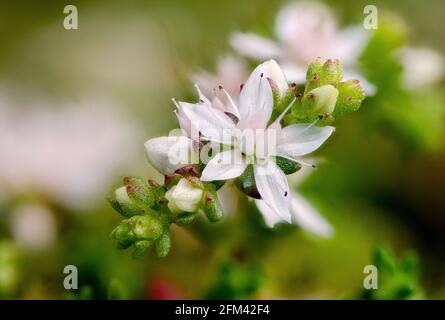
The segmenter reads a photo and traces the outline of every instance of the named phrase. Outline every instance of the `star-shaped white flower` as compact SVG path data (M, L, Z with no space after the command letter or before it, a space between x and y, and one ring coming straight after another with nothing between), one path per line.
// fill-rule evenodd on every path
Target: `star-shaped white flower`
M343 29L338 29L336 20L329 9L323 4L316 2L300 2L284 6L279 12L276 18L275 31L278 42L260 36L253 33L246 33L236 32L231 35L230 42L233 48L241 54L254 59L263 60L272 58L278 60L289 80L296 83L304 83L308 65L317 57L325 58L329 57L339 59L345 67L345 77L359 79L368 96L375 92L375 87L357 72L356 63L360 54L363 50L368 41L370 33L361 26L350 27Z
M258 66L252 73L241 90L238 106L230 99L233 112L238 121L234 121L228 113L210 106L204 98L196 104L181 102L177 103L186 118L191 120L192 126L196 127L205 139L230 147L229 150L219 152L208 162L201 176L202 181L227 180L240 176L246 169L249 164L253 164L253 169L257 188L264 202L279 215L281 219L291 223L290 204L290 193L288 183L285 175L275 162L275 157L280 156L302 164L307 165L301 158L317 149L334 131L333 126L317 127L313 125L295 124L281 129L280 121L291 106L293 101L273 123L269 124L273 108L273 100L272 89L269 81L273 80L282 95L288 88L288 84L283 72L273 59ZM253 145L247 144L248 134L253 132ZM268 148L272 143L274 148Z

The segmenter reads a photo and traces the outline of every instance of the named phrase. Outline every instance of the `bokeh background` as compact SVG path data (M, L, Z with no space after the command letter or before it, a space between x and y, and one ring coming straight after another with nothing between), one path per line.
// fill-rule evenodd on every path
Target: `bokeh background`
M167 257L158 259L154 253L134 261L129 252L116 250L108 235L121 218L104 200L125 175L162 178L146 161L143 144L149 138L166 134L177 125L170 98L194 99L192 75L201 70L214 71L219 57L232 52L227 39L233 31L250 31L272 38L276 13L287 1L231 1L172 1L44 1L13 1L0 3L0 297L11 299L129 298L134 299L199 298L338 299L382 298L445 298L445 151L443 79L422 87L404 88L400 81L404 66L393 54L403 46L429 47L445 57L445 3L441 1L372 1L379 11L379 26L360 58L361 71L378 89L376 95L365 100L360 110L337 121L335 136L317 153L326 159L298 188L334 226L335 234L331 239L320 239L296 227L283 226L270 230L264 227L260 213L240 196L236 208L223 222L211 225L203 219L188 228L173 228L173 248ZM325 1L338 18L340 25L362 24L365 1ZM385 294L370 296L363 292L363 266L374 263L382 267L380 285ZM79 12L79 30L63 29L63 7L75 3ZM65 265L76 265L79 275L79 290L67 291L63 287ZM245 59L248 68L256 63Z

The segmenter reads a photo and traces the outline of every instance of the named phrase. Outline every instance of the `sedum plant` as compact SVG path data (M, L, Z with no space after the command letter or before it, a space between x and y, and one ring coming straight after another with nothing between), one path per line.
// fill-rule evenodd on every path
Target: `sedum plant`
M343 68L339 61L318 59L309 66L306 86L301 91L294 83L289 83L279 65L273 59L258 65L241 87L239 97L233 97L220 85L211 99L205 96L197 85L198 101L193 103L173 100L177 108L176 113L181 130L172 132L169 136L150 139L145 144L148 160L164 177L163 184L136 177L125 177L123 186L119 187L109 199L110 205L125 218L110 234L120 249L134 248L133 257L141 257L149 247L154 247L159 257L167 255L171 247L170 224L184 226L193 222L198 215L204 214L210 222L217 222L224 217L223 207L218 197L218 190L229 180L249 198L253 198L268 227L280 223L293 223L305 226L322 226L326 231L326 225L319 215L290 190L286 175L295 173L304 166L316 167L304 158L320 147L335 130L331 125L337 117L357 110L365 96L358 80L343 81Z

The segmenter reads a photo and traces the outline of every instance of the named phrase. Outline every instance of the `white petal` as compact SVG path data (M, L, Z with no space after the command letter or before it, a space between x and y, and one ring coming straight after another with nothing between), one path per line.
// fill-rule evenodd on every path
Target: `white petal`
M277 148L277 152L293 157L299 157L311 153L317 149L327 140L334 130L332 126L319 127L309 124L293 124L282 129L280 139Z
M309 32L311 29L316 27L320 29L324 23L334 23L333 17L328 8L323 4L316 2L306 2L292 3L281 8L276 17L275 29L278 37L281 41L287 43L294 42L298 42L298 38L296 35ZM318 40L313 40L313 42L318 41Z
M332 56L331 58L339 59L344 66L353 66L357 63L357 59L364 49L369 40L371 33L363 28L363 26L352 26L337 32L335 36Z
M153 167L163 174L169 174L180 168L192 163L197 163L198 155L198 151L193 148L193 141L187 137L181 136L171 136L169 137L160 137L151 139L145 142L144 144L146 151L147 159Z
M270 60L261 64L264 75L267 78L269 78L274 81L277 86L281 96L285 95L284 94L288 89L289 88L287 79L282 69L275 60Z
M247 164L243 161L241 153L237 150L230 150L228 151L220 152L213 158L207 164L205 168L202 173L201 180L203 181L226 180L238 177L246 170Z
M286 63L282 63L281 66L288 80L289 81L298 84L302 84L306 82L306 74L308 65L304 64Z
M291 198L291 213L293 221L304 229L320 236L327 237L332 236L334 231L332 227L319 213L308 201L298 194L292 191Z
M268 206L264 200L261 200L255 199L255 203L258 209L262 215L264 219L266 225L271 228L275 226L275 224L285 221L285 220L278 215L272 208Z
M222 111L218 109L200 104L195 104L180 102L178 102L187 118L191 120L192 126L201 132L206 137L216 142L227 144L231 144L231 129L235 129L235 125L230 117L229 117Z
M242 129L247 128L265 128L271 116L273 107L273 96L271 87L267 79L268 75L265 72L264 64L261 64L253 71L244 85L241 91L239 101L239 106L240 120L238 127Z
M191 127L191 121L185 116L181 110L177 110L179 111L175 112L176 115L180 126L180 128L184 130L188 137L191 137L192 132Z
M262 198L265 202L273 210L284 220L290 223L291 222L291 218L289 210L290 202L289 200L290 196L288 183L286 177L280 168L273 161L269 161L264 165L254 165L254 175L257 188Z
M229 41L232 47L241 54L252 58L261 60L265 59L276 58L280 57L281 53L280 47L274 42L268 39L264 38L252 33L246 33L234 32L230 37Z
M299 61L303 63L309 63L318 56L325 57L329 57L335 44L333 41L336 29L336 22L329 9L324 5L319 2L307 2L293 3L283 7L278 14L276 20L276 31L277 35L285 47L287 55L294 61Z

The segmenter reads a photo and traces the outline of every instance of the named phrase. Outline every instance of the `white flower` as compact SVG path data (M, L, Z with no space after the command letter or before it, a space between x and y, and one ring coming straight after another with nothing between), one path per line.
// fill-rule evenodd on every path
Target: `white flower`
M138 130L134 123L108 101L90 100L76 105L52 106L45 102L36 102L25 107L12 101L0 101L0 149L2 153L0 161L0 188L8 197L17 194L34 192L64 206L76 209L90 208L101 202L107 190L118 176L119 171L133 163L136 150L130 142L139 136Z
M403 83L407 89L414 89L420 87L424 87L439 81L443 76L445 68L443 57L437 52L428 48L415 48L405 47L398 52L404 69L403 72Z
M211 141L230 146L230 150L220 152L206 165L201 177L202 181L226 180L238 177L245 171L249 163L252 163L257 188L263 200L270 207L285 221L291 222L288 182L284 174L274 161L275 156L284 157L302 164L307 164L299 158L306 155L317 149L330 135L334 131L333 127L316 127L312 125L295 124L282 129L280 124L280 120L292 105L294 100L273 123L268 126L272 113L273 105L272 90L268 79L272 79L281 93L288 89L287 81L281 69L273 59L258 66L246 81L240 94L238 106L231 101L232 107L238 119L237 124L224 112L215 108L208 108L203 101L195 104L179 102L180 107L185 115L201 133L204 137ZM253 132L253 145L245 142L250 138L246 135ZM270 144L277 148L271 151ZM275 142L270 138L275 134ZM263 133L257 135L258 129Z
M276 18L275 30L279 43L251 33L243 33L237 32L231 35L230 42L232 47L240 53L251 58L261 60L273 58L279 61L288 79L293 82L304 84L308 65L317 57L339 59L345 67L345 77L358 79L369 96L375 92L375 87L364 79L356 70L356 63L358 58L369 38L369 33L360 26L346 28L341 30L337 29L337 23L334 17L326 6L316 2L302 2L287 5L280 10Z
M194 187L186 178L182 178L178 183L166 192L165 196L168 201L168 207L172 213L192 212L196 212L201 201L203 193L202 189L198 187Z
M52 212L47 207L37 203L27 203L19 206L14 209L11 214L11 230L16 243L25 248L31 251L41 251L49 248L54 244L56 237L56 224Z

